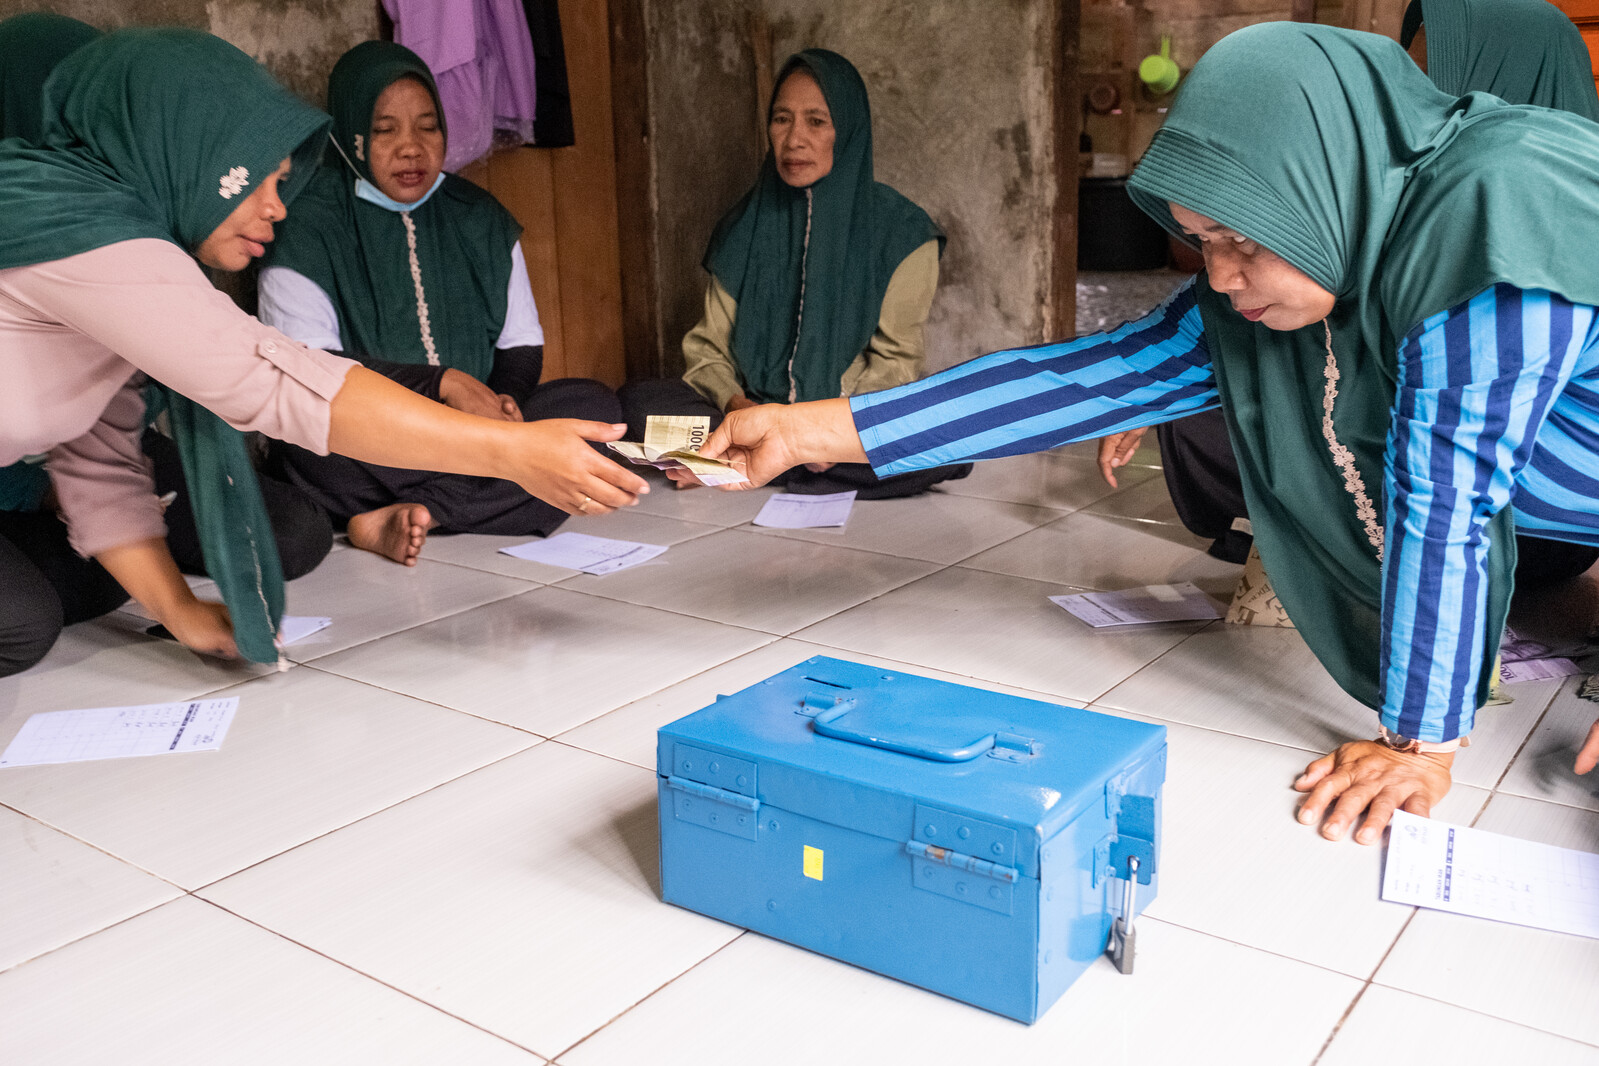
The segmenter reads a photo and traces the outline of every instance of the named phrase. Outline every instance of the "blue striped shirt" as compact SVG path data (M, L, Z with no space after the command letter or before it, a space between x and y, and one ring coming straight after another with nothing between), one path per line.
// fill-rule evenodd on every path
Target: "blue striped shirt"
M1518 529L1554 539L1599 543L1599 314L1551 294L1499 285L1418 325L1401 343L1399 377L1385 460L1386 550L1384 554L1383 723L1402 735L1436 742L1467 734L1473 726L1486 594L1487 520L1512 501ZM882 475L963 461L1026 453L1162 422L1220 405L1191 281L1149 315L1118 330L1061 343L993 353L909 385L850 399L855 424L874 469Z

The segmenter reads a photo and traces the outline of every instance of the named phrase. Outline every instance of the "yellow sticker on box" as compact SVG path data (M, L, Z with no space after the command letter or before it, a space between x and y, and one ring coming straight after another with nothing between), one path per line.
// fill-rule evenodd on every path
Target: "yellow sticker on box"
M820 849L807 845L803 849L803 872L805 877L819 881L823 880L823 871L824 851Z

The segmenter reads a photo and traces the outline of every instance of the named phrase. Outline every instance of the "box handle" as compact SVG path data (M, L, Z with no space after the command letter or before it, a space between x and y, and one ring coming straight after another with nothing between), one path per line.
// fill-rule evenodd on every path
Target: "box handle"
M1031 739L996 732L976 739L961 747L940 747L907 739L889 738L839 723L854 707L853 701L849 704L816 715L812 720L815 731L820 735L934 761L950 763L970 761L997 748L1024 754L1032 754L1033 746Z

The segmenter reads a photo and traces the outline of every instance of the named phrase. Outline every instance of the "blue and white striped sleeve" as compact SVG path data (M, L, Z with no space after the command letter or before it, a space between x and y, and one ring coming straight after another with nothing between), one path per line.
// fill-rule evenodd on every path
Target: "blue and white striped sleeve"
M1082 337L1072 341L992 353L911 384L850 398L855 425L874 471L881 476L959 462L1020 454L1163 422L1219 406L1217 389L1194 291L1192 279L1152 313L1111 332Z
M1400 344L1400 375L1385 457L1386 539L1383 566L1383 723L1391 732L1428 742L1449 741L1472 731L1485 640L1499 637L1484 633L1487 590L1488 520L1510 502L1516 478L1526 464L1549 408L1569 380L1596 311L1542 290L1523 290L1501 284L1421 323Z

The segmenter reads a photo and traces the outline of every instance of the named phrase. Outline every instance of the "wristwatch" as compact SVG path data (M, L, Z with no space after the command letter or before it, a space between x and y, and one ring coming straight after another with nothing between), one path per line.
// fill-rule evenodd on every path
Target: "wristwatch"
M1443 742L1427 742L1405 737L1387 730L1385 726L1379 725L1380 733L1375 740L1392 750L1405 753L1451 753L1468 744L1469 740L1463 737Z

